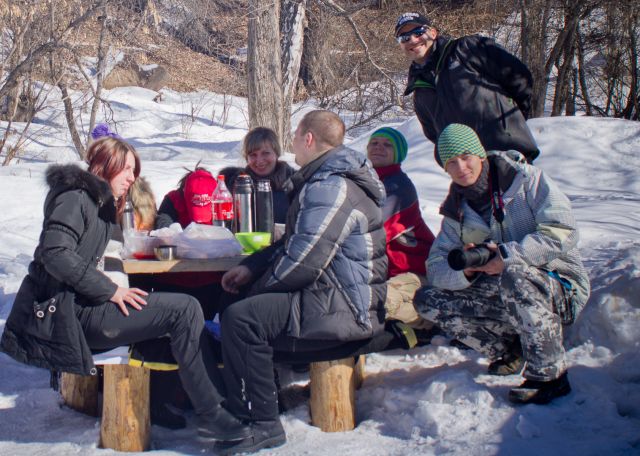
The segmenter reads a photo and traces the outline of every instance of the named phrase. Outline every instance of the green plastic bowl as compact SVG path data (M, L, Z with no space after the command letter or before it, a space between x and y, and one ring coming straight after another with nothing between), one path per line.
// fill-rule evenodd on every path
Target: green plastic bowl
M270 245L271 241L271 233L265 232L240 232L235 234L236 238L243 248L245 252L249 253L253 253L262 249Z

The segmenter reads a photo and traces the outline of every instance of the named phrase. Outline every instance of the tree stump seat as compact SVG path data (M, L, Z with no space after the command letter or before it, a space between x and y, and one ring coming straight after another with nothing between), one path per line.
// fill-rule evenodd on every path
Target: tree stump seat
M310 363L310 412L312 424L325 432L341 432L355 429L355 392L362 384L365 375L364 366L366 354L382 352L401 348L405 348L402 343L391 330L386 331L370 339L348 342L338 346L314 352L274 352L274 360L281 363L290 364Z
M312 424L325 432L341 432L353 430L356 424L355 415L355 391L360 388L364 379L364 356L358 356L357 361L352 357L329 361L310 362L310 398L309 405Z
M94 363L103 368L103 399L100 435L100 446L118 451L134 452L145 451L150 447L149 368L128 365L128 355L117 354L104 361L104 356L94 357ZM99 375L83 376L63 372L61 379L61 394L66 405L73 409L92 416L98 416ZM128 353L128 347L120 347L116 350Z

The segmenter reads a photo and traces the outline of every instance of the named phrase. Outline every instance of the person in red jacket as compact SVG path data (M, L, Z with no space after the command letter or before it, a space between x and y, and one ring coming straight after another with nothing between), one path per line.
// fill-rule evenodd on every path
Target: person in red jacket
M367 148L367 154L385 188L387 197L383 210L383 214L385 221L384 226L387 236L387 255L389 259L388 278L407 272L412 272L422 276L426 275L426 261L434 236L422 218L415 186L406 174L401 170L401 162L406 158L408 146L405 138L399 131L389 127L377 129L371 136Z
M209 171L202 167L198 163L193 171L189 171L179 180L178 187L166 194L159 208L155 223L155 229L168 227L173 223L180 223L183 229L193 222L201 224L212 224L211 196L216 187L216 179Z
M417 328L426 328L431 326L418 315L413 305L413 294L423 284L426 274L426 260L435 237L422 218L415 186L401 167L401 163L406 157L408 149L407 141L398 130L388 127L377 129L371 136L367 148L367 155L384 186L387 196L383 211L384 225L387 240L386 249L388 261L388 291L385 306L387 320L398 320Z

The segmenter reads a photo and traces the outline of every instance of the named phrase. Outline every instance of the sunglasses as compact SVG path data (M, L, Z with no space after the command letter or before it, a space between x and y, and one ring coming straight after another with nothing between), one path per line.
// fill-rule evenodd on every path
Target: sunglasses
M408 31L401 34L396 37L397 43L405 43L410 40L412 36L416 37L420 37L426 33L428 29L424 26L420 26Z

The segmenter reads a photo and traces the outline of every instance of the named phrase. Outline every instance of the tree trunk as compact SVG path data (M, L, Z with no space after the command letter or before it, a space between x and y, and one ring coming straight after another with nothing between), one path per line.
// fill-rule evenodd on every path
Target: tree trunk
M576 113L576 99L578 88L577 73L577 69L574 67L572 70L572 75L570 87L566 104L565 115L570 116L574 116Z
M283 150L291 150L291 107L293 103L300 71L303 50L304 36L304 28L306 20L306 0L282 0L282 9L280 23L282 62L283 88L283 135L280 139Z
M587 116L593 116L592 108L586 77L586 72L584 58L584 47L582 38L582 34L579 27L576 34L577 40L577 50L578 72L578 78L580 85L581 92L585 107L585 112Z
M69 130L71 134L73 142L80 159L85 160L85 149L75 124L74 111L69 95L66 84L61 81L57 84L61 91L62 99L65 110L65 116Z
M580 12L576 9L570 8L565 8L565 36L561 53L558 57L558 62L556 65L558 69L552 111L550 116L557 116L561 114L567 102L571 80L575 50L575 38L579 19L575 16ZM559 65L560 60L563 62Z
M248 46L247 69L249 120L249 127L254 128L259 126L268 127L274 130L280 139L284 138L283 99L283 85L279 27L280 0L270 0L266 2L255 0L249 0L248 29Z
M11 119L9 119L6 126L2 139L0 141L0 154L4 149L8 139L11 134L12 128L12 123ZM15 156L17 149L15 148L8 148L3 161L2 166L7 166Z
M544 113L548 82L548 73L545 73L545 52L547 45L547 35L548 23L551 12L551 0L520 0L522 60L528 67L532 74L533 80L531 108L530 117L541 117Z
M623 111L623 118L631 120L638 120L640 117L640 106L638 94L639 88L638 61L638 53L636 35L636 31L638 18L638 14L627 14L626 26L629 43L629 60L631 77L630 82L630 87L626 105Z
M91 133L95 125L97 112L101 104L101 94L103 86L104 74L106 68L106 64L105 39L106 28L105 24L106 20L106 7L105 0L102 0L101 14L100 19L101 25L97 50L96 87L90 113L87 143L91 140Z

